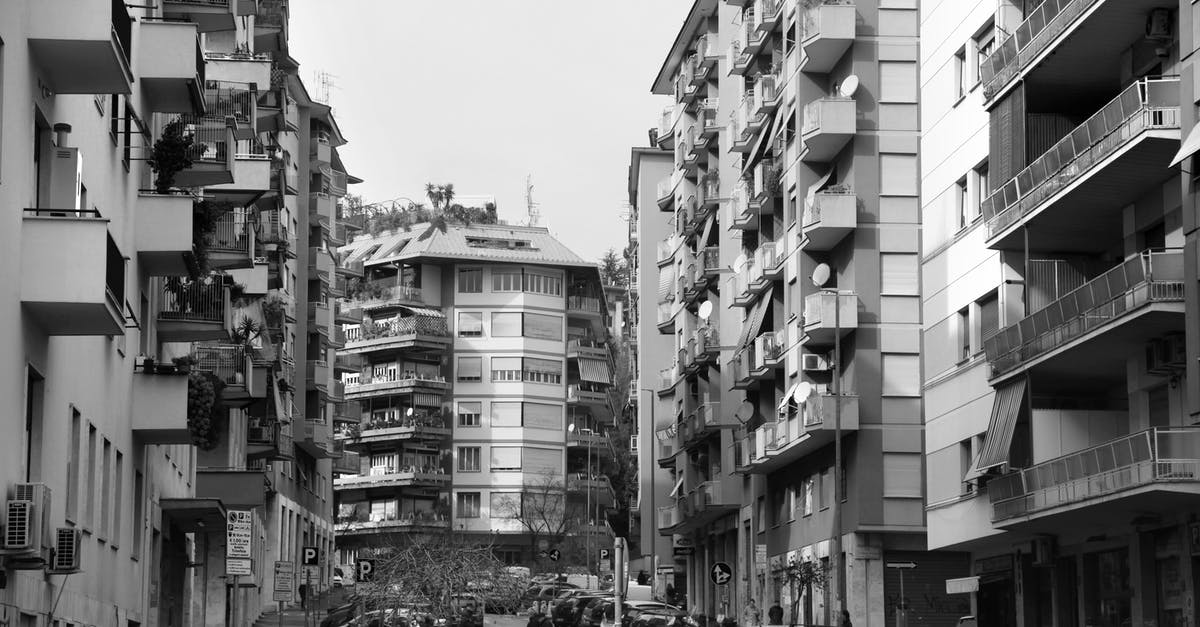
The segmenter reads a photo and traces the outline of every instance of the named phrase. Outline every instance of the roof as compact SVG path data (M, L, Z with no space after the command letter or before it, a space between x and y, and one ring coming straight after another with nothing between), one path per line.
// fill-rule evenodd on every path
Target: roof
M598 268L596 264L582 259L551 235L547 228L506 225L474 225L449 224L445 232L423 223L414 225L408 232L385 232L376 237L361 236L339 249L351 258L360 258L367 266L419 258L517 263L540 265ZM471 245L467 240L471 238L526 242L524 246L517 248ZM379 249L366 256L362 253L377 245ZM428 232L428 238L421 239Z
M670 95L674 93L674 76L678 67L690 51L690 46L696 35L696 31L707 18L716 15L719 4L718 0L695 0L652 85L651 93L662 95Z

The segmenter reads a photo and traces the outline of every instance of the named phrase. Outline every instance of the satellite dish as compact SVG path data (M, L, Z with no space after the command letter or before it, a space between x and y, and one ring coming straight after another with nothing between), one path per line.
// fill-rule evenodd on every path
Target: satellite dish
M414 415L414 408L410 407L409 407L406 412L406 416L410 417Z
M739 271L743 268L747 261L747 257L743 254L739 254L735 259L733 263L733 268L735 271Z
M852 98L859 85L859 78L855 75L851 74L842 82L838 91L840 96L844 98Z
M824 287L829 281L831 273L830 267L826 263L821 263L815 267L811 276L812 283L817 287Z
M814 390L812 384L809 382L805 381L797 385L793 397L797 403L804 403L812 394Z
M575 425L574 423L570 423L567 429L569 433L570 432L574 432L575 430Z
M698 312L699 317L703 320L707 321L710 317L712 313L713 306L711 301L705 301L699 305Z
M743 423L747 422L754 414L754 405L748 401L744 401L737 409L734 414L739 421Z

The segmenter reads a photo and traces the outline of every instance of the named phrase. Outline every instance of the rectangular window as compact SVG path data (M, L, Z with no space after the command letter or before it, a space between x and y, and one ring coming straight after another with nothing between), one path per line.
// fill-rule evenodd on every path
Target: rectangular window
M957 320L958 346L958 362L961 363L969 360L972 355L971 346L971 340L972 330L970 322L969 308L963 308L957 312L956 316Z
M491 518L510 519L520 518L522 514L520 492L491 492L490 497L490 509L489 514Z
M883 453L883 497L922 497L921 473L922 457L920 453Z
M112 537L109 541L115 546L119 545L123 528L122 524L123 508L124 476L124 457L122 452L118 451L115 454L115 472L114 476L115 486L115 491L113 499L113 516L114 516Z
M492 316L491 337L520 337L522 333L522 314L518 312L493 312Z
M481 410L482 402L460 402L458 405L458 426L463 427L480 427Z
M456 513L456 518L478 518L480 515L480 493L476 492L461 492L457 494Z
M562 428L562 406L539 403L523 403L523 422L525 427L532 428L558 430Z
M522 361L520 357L493 357L491 360L491 380L494 382L517 382L521 381Z
M966 58L966 48L962 47L955 54L953 63L954 81L954 97L959 98L964 97L966 90L966 86L969 80L966 74L968 66Z
M553 340L562 340L562 320L561 316L548 315L541 314L527 313L524 316L524 324L523 335L529 338Z
M142 547L142 536L145 524L144 505L144 478L142 472L135 470L133 488L134 509L133 533L131 553L135 558L140 558Z
M558 360L550 360L531 358L525 358L523 363L524 367L524 378L525 382L552 384L561 384L562 376L562 362Z
M919 356L904 354L883 354L881 358L882 380L882 394L886 396L907 396L911 397L920 396L920 371Z
M824 470L821 475L821 488L820 493L821 509L825 509L831 506L834 500L834 489L833 468L831 467Z
M918 176L917 159L916 155L881 153L879 158L881 175L880 194L886 196L918 196Z
M112 472L112 444L107 438L103 438L101 462L101 489L100 520L97 526L99 534L107 539L111 531L109 527L111 520Z
M917 64L913 62L881 61L879 65L880 75L880 102L897 103L916 103L918 86L917 75Z
M480 447L476 446L458 447L458 470L461 472L477 472L481 470L480 461Z
M968 194L968 182L965 177L956 182L954 191L956 210L958 216L957 227L960 230L965 228L971 221L970 215L973 211L972 204L969 199Z
M492 291L497 292L517 292L522 291L522 274L521 270L502 269L494 268L492 271Z
M66 519L72 522L77 522L79 498L79 479L82 466L81 449L81 439L82 419L78 410L72 406L70 424L70 449L68 453L68 467L66 503Z
M98 431L94 425L88 424L88 438L86 444L86 460L83 464L87 476L86 495L86 506L84 514L84 526L90 529L96 528L95 510L97 498L97 481L99 460L97 455L98 441Z
M894 295L919 295L919 260L917 254L903 253L880 253L881 283L880 290L881 294Z
M980 346L982 351L982 340L985 340L995 333L1000 329L1000 318L998 296L998 292L994 290L976 303L979 307Z
M813 477L806 477L802 483L802 511L804 516L808 516L812 514L814 510L814 482Z
M460 382L478 382L482 380L482 358L478 357L460 357L458 361L456 375L456 380Z
M975 180L975 187L976 201L972 210L971 221L979 219L982 215L982 204L989 196L991 192L990 188L989 169L988 161L985 161L975 168L973 172Z
M457 329L459 337L478 337L483 335L483 316L481 312L459 312Z
M562 296L563 290L563 282L560 276L535 272L525 272L524 277L523 292L555 296Z
M481 293L483 282L483 270L480 268L464 268L458 270L458 293Z
M505 446L492 446L490 449L490 469L493 471L517 471L521 470L522 457L521 452L521 447Z
M530 447L523 450L522 471L527 474L553 476L562 474L562 455L561 450Z
M490 427L518 427L522 426L522 403L518 402L507 402L493 401L491 404Z

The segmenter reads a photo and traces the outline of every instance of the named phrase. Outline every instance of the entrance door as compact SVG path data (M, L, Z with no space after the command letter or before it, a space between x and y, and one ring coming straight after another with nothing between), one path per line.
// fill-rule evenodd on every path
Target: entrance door
M978 603L978 619L977 623L979 627L1016 627L1014 583L1011 571L1007 572L989 574L981 576L977 597Z

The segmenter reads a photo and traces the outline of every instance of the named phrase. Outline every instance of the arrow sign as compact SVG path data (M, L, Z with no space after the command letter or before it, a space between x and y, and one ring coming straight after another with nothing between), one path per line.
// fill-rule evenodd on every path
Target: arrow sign
M890 562L885 564L887 568L902 569L911 569L916 567L916 564L913 562Z
M555 562L559 561L561 556L561 552L557 549L553 549L548 552L548 556L550 560Z
M722 562L715 562L710 571L710 580L717 585L727 585L732 579L732 569L728 563Z

